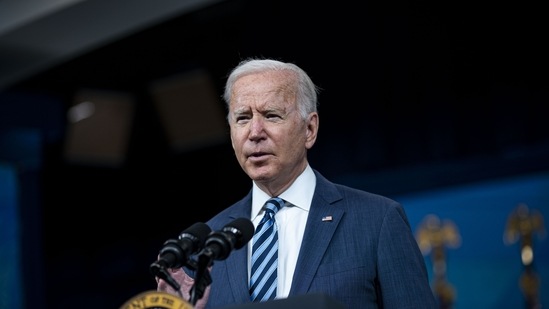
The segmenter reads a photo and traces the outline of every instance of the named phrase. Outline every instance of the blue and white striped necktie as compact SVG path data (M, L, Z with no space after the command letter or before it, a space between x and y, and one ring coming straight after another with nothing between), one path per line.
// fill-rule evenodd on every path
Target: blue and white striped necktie
M278 238L277 227L275 223L275 213L284 206L284 201L280 198L276 197L268 200L265 204L265 211L264 216L257 227L253 238L252 257L252 263L250 281L250 290L251 300L255 302L265 301L275 299L277 292L277 275L278 253Z

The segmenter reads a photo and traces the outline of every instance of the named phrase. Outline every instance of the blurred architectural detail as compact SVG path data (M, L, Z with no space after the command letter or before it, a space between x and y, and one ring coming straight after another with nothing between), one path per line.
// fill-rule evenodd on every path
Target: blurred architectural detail
M539 298L540 280L534 266L534 234L543 239L545 233L544 220L542 214L538 211L534 209L531 210L525 203L520 203L509 216L507 222L503 240L505 244L510 245L519 242L520 246L520 251L521 261L524 268L523 272L519 280L519 285L524 296L526 309L541 309L541 304Z
M129 93L118 91L83 89L75 95L72 106L67 113L68 124L65 143L64 156L67 161L79 164L107 166L119 166L125 162L133 120L134 106L134 99Z
M206 7L220 1L218 0L166 0L158 1L136 0L131 1L131 9L128 9L128 2L119 0L27 0L25 1L0 1L0 66L2 70L0 77L0 89L52 67L60 63L103 45L174 17ZM102 22L90 22L98 20Z
M154 81L150 86L150 92L162 123L167 138L173 150L177 152L192 150L229 141L228 127L225 122L224 105L221 101L211 77L205 70L197 69L192 71L168 77Z
M461 244L461 237L457 226L450 220L445 220L441 221L439 217L433 214L429 214L423 220L416 231L416 239L423 255L426 256L430 255L432 264L433 275L432 286L435 296L438 300L440 309L451 309L456 298L456 292L454 287L447 281L447 265L446 248L458 248Z

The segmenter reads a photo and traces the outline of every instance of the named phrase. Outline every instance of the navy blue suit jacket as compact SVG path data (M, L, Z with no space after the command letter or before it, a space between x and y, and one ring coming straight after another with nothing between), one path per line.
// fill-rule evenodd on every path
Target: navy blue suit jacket
M419 308L423 309L438 308L429 284L425 262L410 228L405 212L400 204L388 198L330 182L315 170L317 182L289 295L288 297L310 293L323 293L340 302L350 309L359 308ZM218 308L231 305L250 303L249 296L247 272L247 246L231 252L226 260L214 261L211 273L212 281L207 308ZM250 218L251 208L251 192L244 198L224 210L207 222L213 230L219 230L228 223L237 218ZM332 221L322 221L325 216L332 216Z

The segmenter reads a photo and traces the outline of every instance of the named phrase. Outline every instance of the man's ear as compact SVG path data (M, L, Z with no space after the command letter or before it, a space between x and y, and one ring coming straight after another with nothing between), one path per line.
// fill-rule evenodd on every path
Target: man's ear
M306 133L306 143L305 145L307 149L311 149L314 144L316 140L318 132L319 126L319 119L318 114L317 112L313 112L308 115Z

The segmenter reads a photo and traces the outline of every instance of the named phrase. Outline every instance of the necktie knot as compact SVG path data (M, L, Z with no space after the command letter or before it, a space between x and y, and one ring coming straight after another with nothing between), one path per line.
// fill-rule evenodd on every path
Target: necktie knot
M273 217L283 206L285 201L278 197L275 197L270 199L265 203L265 212L270 216L268 217Z

